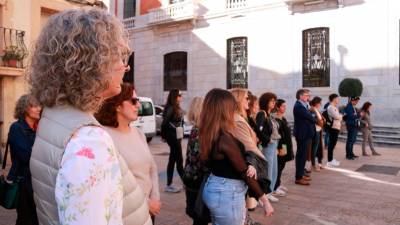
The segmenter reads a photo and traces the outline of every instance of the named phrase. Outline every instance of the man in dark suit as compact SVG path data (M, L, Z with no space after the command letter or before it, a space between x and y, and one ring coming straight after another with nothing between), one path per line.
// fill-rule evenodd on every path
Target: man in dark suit
M344 110L347 131L346 152L346 159L349 160L353 160L359 156L355 155L353 151L353 147L356 141L359 127L359 125L357 122L359 119L358 113L356 109L356 105L357 105L360 99L359 97L351 97L349 102Z
M296 96L297 100L294 106L293 112L294 116L294 134L297 144L297 150L295 162L296 166L296 179L295 183L301 185L309 185L311 180L310 178L304 175L305 166L307 157L307 148L311 145L312 139L316 131L315 125L316 121L309 110L308 102L310 98L310 91L306 89L301 89L297 91Z

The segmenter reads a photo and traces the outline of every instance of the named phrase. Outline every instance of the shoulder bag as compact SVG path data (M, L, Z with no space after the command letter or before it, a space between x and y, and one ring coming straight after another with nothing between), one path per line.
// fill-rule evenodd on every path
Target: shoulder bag
M2 168L2 174L0 177L0 205L5 208L8 209L14 209L17 207L19 195L19 186L18 182L13 182L6 180L5 169L7 161L7 157L9 148L9 144L7 140L7 143L3 161Z

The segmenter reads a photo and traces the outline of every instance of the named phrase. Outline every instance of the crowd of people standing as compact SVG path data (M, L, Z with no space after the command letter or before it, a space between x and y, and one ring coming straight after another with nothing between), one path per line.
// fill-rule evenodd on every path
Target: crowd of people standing
M11 125L8 138L13 163L7 179L20 185L19 203L17 209L17 224L70 225L92 224L127 225L153 225L162 207L157 166L151 153L144 134L129 124L137 119L140 103L133 85L122 83L123 74L130 69L127 61L130 51L120 22L106 12L98 9L84 10L73 9L52 16L44 27L36 43L29 72L31 93L20 98L15 109L16 122ZM342 121L345 120L348 134L346 146L346 159L353 160L358 157L352 150L359 130L363 133L363 155L368 156L365 149L368 142L373 155L380 155L375 150L372 143L371 103L367 101L359 112L356 108L360 97L352 97L343 112L338 109L339 97L336 93L329 96L329 102L321 112L322 99L316 95L310 102L311 92L306 89L297 90L293 111L294 123L293 134L298 148L295 155L292 140L292 131L286 118L287 110L286 100L277 97L277 93L266 92L257 97L245 88L224 89L211 89L204 97L195 97L191 102L187 117L194 125L189 138L185 163L182 154L183 123L182 94L178 89L170 90L164 111L161 135L170 148L167 170L166 192L177 193L182 189L172 184L175 166L185 186L187 208L186 212L193 220L194 225L214 224L219 225L254 225L260 223L251 219L247 213L260 204L266 216L273 216L274 209L270 202L278 202L280 197L286 196L288 192L281 179L286 163L294 159L296 164L295 183L299 185L311 185L310 172L323 170L323 132L328 148L327 167L337 167L341 163L333 157ZM312 167L306 166L308 160Z

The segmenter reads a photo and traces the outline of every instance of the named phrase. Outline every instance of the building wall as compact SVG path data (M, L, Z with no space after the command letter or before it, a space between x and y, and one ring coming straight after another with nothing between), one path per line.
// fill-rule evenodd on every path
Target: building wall
M164 102L167 94L163 89L163 54L174 51L188 51L188 90L185 94L184 108L192 97L204 94L213 87L226 88L226 51L227 39L239 36L248 37L249 88L253 93L260 94L267 91L277 92L278 96L288 100L290 108L294 101L296 90L302 87L302 30L318 27L330 27L330 87L311 88L312 94L322 96L326 102L329 94L338 91L338 85L344 77L357 77L364 83L364 90L360 104L367 100L372 102L375 107L373 115L376 125L400 125L399 47L399 39L400 1L386 0L367 0L361 1L345 0L345 7L334 9L316 8L310 12L292 14L285 4L270 0L271 5L263 8L255 8L244 11L237 11L229 13L220 11L216 2L211 0L199 1L198 18L194 24L189 22L172 23L155 26L140 25L131 31L131 45L135 52L135 84L140 95L152 97L158 105ZM342 105L348 100L343 98ZM292 114L289 109L288 116Z

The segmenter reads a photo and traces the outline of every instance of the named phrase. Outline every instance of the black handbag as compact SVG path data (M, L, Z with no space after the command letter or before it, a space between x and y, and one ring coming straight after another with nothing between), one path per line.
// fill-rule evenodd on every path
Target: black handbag
M203 178L196 200L195 204L194 209L195 214L198 219L206 223L212 222L211 221L211 214L208 208L202 199L203 193L204 188L210 174L208 173L206 173Z
M7 143L3 161L2 168L3 173L0 177L0 205L5 208L8 209L13 209L17 208L19 195L19 186L18 182L11 182L6 179L5 173L5 169L7 161L7 157L9 148L9 144L7 140Z

